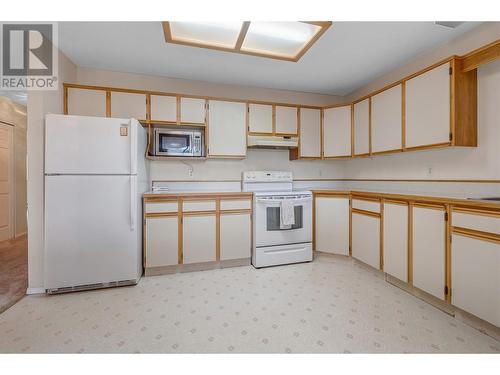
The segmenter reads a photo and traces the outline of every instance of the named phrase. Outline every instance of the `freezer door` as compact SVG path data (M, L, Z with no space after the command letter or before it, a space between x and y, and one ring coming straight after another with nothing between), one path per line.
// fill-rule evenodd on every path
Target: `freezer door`
M120 119L96 117L57 115L46 115L45 128L45 174L135 174L137 166L137 121L133 122L129 119Z
M140 216L137 192L137 176L45 176L45 288L51 289L127 280L138 280L142 272L141 223L137 221Z

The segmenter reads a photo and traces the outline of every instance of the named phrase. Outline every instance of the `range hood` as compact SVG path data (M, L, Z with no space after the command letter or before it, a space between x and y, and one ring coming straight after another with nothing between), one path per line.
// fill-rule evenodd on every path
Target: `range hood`
M292 149L298 147L298 137L282 136L261 136L249 135L248 140L247 147L257 149Z

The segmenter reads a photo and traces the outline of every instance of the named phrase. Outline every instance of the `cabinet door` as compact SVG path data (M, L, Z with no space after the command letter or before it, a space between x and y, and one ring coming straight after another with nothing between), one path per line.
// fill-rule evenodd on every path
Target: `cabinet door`
M449 142L450 124L450 76L449 72L450 64L446 63L418 76L406 81L405 96L406 110L405 114L406 122L406 147L412 147Z
M315 225L316 229L315 246L315 250L322 252L345 255L349 255L349 198L339 197L317 197L315 201Z
M297 127L298 119L298 107L276 106L275 111L275 131L277 135L298 135L298 125Z
M220 220L220 260L243 259L251 257L251 214L249 213L227 214L221 213Z
M151 100L150 104L151 108L151 120L155 121L176 122L177 120L177 97L173 96L151 95Z
M369 120L369 103L370 99L368 98L360 102L354 104L354 122L353 126L354 138L354 155L363 155L368 154L370 150L369 139Z
M183 220L183 263L186 264L208 262L216 260L216 218L215 213L211 215L192 215L194 216L184 215Z
M500 243L495 243L454 234L452 238L451 252L452 304L472 314L493 324L498 327L500 326Z
M379 152L402 149L402 85L400 84L373 96L372 99L372 117L371 121L372 141L372 153Z
M82 89L68 88L68 97L67 101L68 105L68 114L71 115L93 116L106 117L106 92L101 90L92 90Z
M141 120L146 120L146 96L147 95L143 94L120 92L111 92L111 117L120 118L133 118Z
M206 100L198 98L188 98L180 97L180 119L181 123L196 124L205 124L206 112Z
M300 108L300 140L299 151L300 157L313 157L317 158L321 157L321 111L318 109Z
M209 150L209 156L228 156L241 157L246 155L246 104L237 102L217 101L213 100L209 102L209 140L208 144Z
M384 203L384 207L383 218L384 222L383 229L383 245L384 271L394 277L406 282L408 278L408 205L398 204Z
M445 229L444 210L418 207L413 207L413 285L438 298L444 299L445 275Z
M260 133L273 134L273 118L272 107L271 105L253 104L248 104L249 120L249 132L254 133Z
M380 218L360 214L352 212L352 256L357 259L377 269L380 268Z
M323 157L328 157L351 156L351 106L343 106L341 107L329 108L324 110L323 129Z
M170 216L166 217L146 218L146 242L145 257L146 261L145 268L158 267L178 264L178 220L177 216Z

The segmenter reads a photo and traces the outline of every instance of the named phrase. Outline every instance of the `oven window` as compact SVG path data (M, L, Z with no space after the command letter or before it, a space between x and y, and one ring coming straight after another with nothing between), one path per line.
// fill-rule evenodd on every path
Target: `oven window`
M267 227L267 231L292 230L303 228L303 206L295 206L294 208L295 224L288 228L284 229L280 228L280 207L267 207L266 209Z
M159 134L159 146L160 152L168 152L185 153L190 152L190 135L166 134Z

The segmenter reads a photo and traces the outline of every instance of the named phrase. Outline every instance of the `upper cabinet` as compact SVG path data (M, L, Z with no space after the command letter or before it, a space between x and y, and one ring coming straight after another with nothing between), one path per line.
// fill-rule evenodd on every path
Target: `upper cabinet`
M157 95L151 95L150 98L151 115L150 117L152 121L177 122L177 99L175 96Z
M371 99L371 151L373 154L378 153L401 150L402 146L402 94L403 86L400 84L374 95Z
M321 109L300 108L300 127L299 157L304 158L321 158Z
M450 71L451 63L446 63L406 81L405 99L406 127L406 148L441 144L451 142L451 137L450 106L451 102L450 97L451 93L450 88L450 82L451 76Z
M180 124L187 124L204 125L206 118L206 99L196 98L180 97L179 101L180 109Z
M273 106L269 105L249 103L248 106L248 130L250 134L254 134L273 135Z
M298 135L298 108L291 106L282 106L276 105L275 110L275 131L276 135L285 135L294 136Z
M344 157L349 157L351 153L351 105L343 106L324 109L323 128L323 155L325 158Z
M106 117L106 92L101 90L82 89L74 88L68 88L67 92L66 105L65 104L67 114L72 115L95 116Z
M210 100L208 112L208 155L212 157L246 157L246 103L214 100Z
M111 92L111 117L120 118L134 118L140 120L146 120L146 95L141 93L117 92Z
M353 104L354 118L353 128L354 138L354 144L353 155L368 155L370 152L370 98L368 98Z

